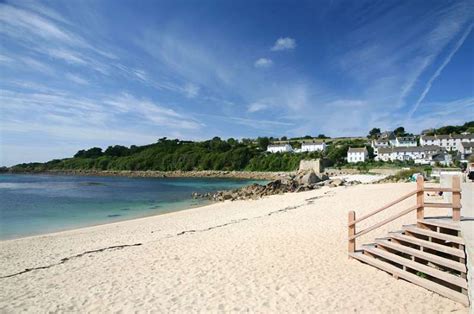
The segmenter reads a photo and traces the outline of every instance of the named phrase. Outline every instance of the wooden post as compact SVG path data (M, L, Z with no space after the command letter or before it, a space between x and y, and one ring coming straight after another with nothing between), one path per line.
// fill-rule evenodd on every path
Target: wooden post
M355 224L351 225L350 224L354 221L356 220L356 216L355 211L349 211L348 218L349 227L348 228L348 236L349 238L355 235L356 231L356 227ZM356 239L349 239L348 247L348 251L349 253L353 253L355 252L356 244Z
M417 198L416 196L417 202L417 220L421 220L424 219L424 179L422 175L417 176Z
M460 213L461 207L461 194L460 189L461 191L460 177L458 176L453 176L452 183L452 190L453 188L452 196L452 200L453 214L452 212L453 221L460 221L461 215L461 211Z

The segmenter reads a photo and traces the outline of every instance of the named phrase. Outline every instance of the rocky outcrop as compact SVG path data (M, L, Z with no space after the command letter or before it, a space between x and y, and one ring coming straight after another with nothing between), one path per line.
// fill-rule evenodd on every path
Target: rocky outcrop
M265 185L261 185L256 183L241 188L227 191L220 191L213 193L205 193L201 194L196 192L192 193L192 198L202 198L216 201L258 199L265 196L287 193L295 193L317 189L318 189L324 186L335 187L346 185L351 185L360 184L360 181L355 181L347 182L341 179L331 179L326 175L319 176L314 173L314 171L298 172L296 175L288 175L283 177L283 178L272 181Z

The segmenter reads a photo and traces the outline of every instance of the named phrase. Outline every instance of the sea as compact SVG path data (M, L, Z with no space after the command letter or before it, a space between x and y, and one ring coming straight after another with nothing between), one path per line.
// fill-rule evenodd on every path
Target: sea
M234 189L254 183L266 183L265 181L234 179L206 178L147 178L45 175L39 174L30 175L22 174L0 174L0 240L6 240L114 222L178 211L209 204L210 200L192 199L192 192L203 193Z

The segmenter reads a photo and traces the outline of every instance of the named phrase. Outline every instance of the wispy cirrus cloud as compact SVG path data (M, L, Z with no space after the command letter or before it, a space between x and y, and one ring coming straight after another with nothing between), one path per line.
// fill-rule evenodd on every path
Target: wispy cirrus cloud
M66 77L73 82L78 84L81 85L89 85L89 82L85 79L82 77L78 75L70 73L66 74Z
M408 115L408 119L412 118L413 115L418 108L429 92L431 88L433 83L440 75L444 69L450 62L453 57L460 48L464 43L467 37L471 32L474 24L470 24L464 32L461 37L457 42L454 47L447 56L441 65L437 69L428 81L423 91L411 110L409 111Z

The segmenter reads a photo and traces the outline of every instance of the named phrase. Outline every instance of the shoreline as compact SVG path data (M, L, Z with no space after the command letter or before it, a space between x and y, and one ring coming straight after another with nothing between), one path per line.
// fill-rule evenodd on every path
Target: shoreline
M120 170L47 170L49 171L34 172L30 171L18 172L5 172L2 174L17 174L42 175L87 176L134 177L145 178L218 178L241 179L268 180L276 180L294 173L297 171L287 172L264 172L242 171L228 171L214 170L192 171L183 171L179 170L173 171L158 171L148 170L144 171Z
M147 215L140 217L134 217L129 219L125 219L111 222L100 223L96 223L91 225L78 227L69 228L61 230L50 232L32 235L18 237L14 238L6 239L0 239L0 244L13 241L22 240L26 240L45 237L49 237L60 236L72 232L79 231L87 231L87 229L91 229L99 227L104 227L142 220L144 220L155 217L175 214L184 211L188 211L198 209L217 204L222 202L208 200L208 204L200 204L195 206L187 207L180 209L166 212Z

